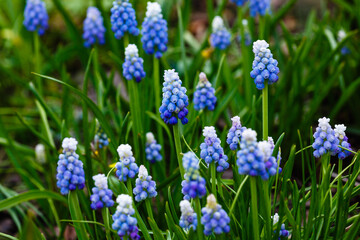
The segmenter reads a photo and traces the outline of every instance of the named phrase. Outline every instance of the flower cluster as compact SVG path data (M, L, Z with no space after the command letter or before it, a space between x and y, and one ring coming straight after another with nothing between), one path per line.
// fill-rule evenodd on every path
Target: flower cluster
M84 45L84 46L88 48L89 47L97 42L101 45L105 43L105 32L106 30L103 23L103 18L101 15L100 11L95 7L89 7L87 10L87 15L83 25L83 39L85 40Z
M77 146L77 142L75 138L64 138L62 143L63 153L59 155L59 159L57 169L57 173L56 177L57 181L57 187L60 188L61 195L65 195L69 193L69 189L71 192L77 188L82 190L85 186L85 176L83 168L83 163L79 159L79 155L75 153Z
M138 233L137 221L136 217L131 216L135 214L135 211L132 205L133 204L132 199L129 195L123 194L122 194L117 197L116 201L118 204L115 214L112 216L114 223L113 221L112 228L117 232L121 239L126 236L133 240L137 240L141 238L140 237Z
M146 75L146 74L143 67L143 60L140 56L139 58L138 50L137 46L134 44L130 44L126 47L125 52L125 61L122 66L123 68L123 74L126 79L129 80L135 79L137 81L135 82L140 82Z
M222 50L226 49L230 44L231 36L231 35L227 29L225 28L223 20L220 16L215 16L212 22L212 28L213 32L210 37L210 43L212 47Z
M111 9L111 20L112 30L115 34L115 38L117 39L121 39L127 32L132 35L136 36L139 34L139 30L137 27L137 23L135 14L135 10L133 8L131 3L129 3L129 0L116 0L113 2L113 6Z
M183 155L182 163L183 161L183 166L185 170L184 179L181 184L182 186L182 192L184 195L184 199L189 200L191 199L189 198L194 198L198 197L201 198L206 195L206 185L205 180L204 178L200 176L199 167L199 162L195 154L191 152L188 152Z
M141 40L143 45L143 48L147 54L155 54L155 58L161 58L163 53L167 50L168 36L167 22L163 18L160 5L157 3L148 2L147 7L146 16L142 25L142 30L141 32L142 36Z
M279 233L279 240L282 238L280 237L288 237L289 235L289 230L288 232L285 228L285 224L281 224L281 227ZM278 213L275 213L275 215L271 217L273 220L273 225L276 225L279 221L279 217ZM276 232L275 230L274 232Z
M164 80L162 92L163 92L163 97L162 104L159 109L160 115L163 120L166 124L174 125L178 123L177 117L180 119L182 124L184 125L188 123L188 119L186 117L188 113L188 109L186 108L189 104L188 100L188 96L186 94L186 88L181 86L182 82L179 77L177 72L173 69L171 70L165 70L164 76Z
M326 153L330 152L331 155L336 155L338 151L339 139L335 136L335 132L331 127L329 123L331 119L324 117L318 120L319 124L313 136L315 139L314 144L313 142L312 146L314 150L313 154L317 159Z
M182 200L180 203L181 216L180 218L179 225L185 230L191 229L192 228L195 232L197 225L197 214L196 214L191 206L190 202L187 200Z
M90 197L91 202L91 208L94 210L100 209L104 207L111 207L114 205L114 201L112 199L113 192L109 189L108 190L107 177L103 174L99 174L92 177L95 182L95 187L91 188L93 193Z
M238 6L243 6L246 2L248 0L229 0L234 3Z
M98 122L97 121L97 126L96 133L94 137L94 141L95 145L99 147L100 149L109 145L109 139L104 131Z
M204 233L207 237L208 236L213 233L217 234L228 233L230 230L229 222L230 224L230 219L227 213L222 209L221 205L216 202L216 197L212 194L210 194L207 198L207 203L205 207L201 209L202 215L201 222L204 226Z
M24 19L23 24L26 28L27 30L32 32L37 31L39 35L43 35L48 27L48 16L44 2L40 0L27 0L26 5L24 12Z
M161 148L161 145L157 143L153 134L154 133L148 132L146 135L146 148L145 146L146 159L151 163L153 163L158 162L162 160L162 157L160 152Z
M250 76L254 79L257 89L262 90L265 86L265 80L267 80L267 83L270 85L278 81L279 68L277 67L278 63L274 58L269 48L268 50L269 45L266 41L262 40L257 40L253 45L253 51L255 55L255 58L252 65L252 69Z
M335 125L335 130L334 128L335 136L338 140L339 138L339 145L347 149L350 149L351 151L351 146L349 142L348 144L348 139L345 133L346 127L344 124L339 124L341 125ZM347 150L343 149L339 147L338 150L338 158L343 160L344 159L350 155L351 155L351 152Z
M221 140L218 138L214 127L210 126L211 127L204 127L203 131L203 135L205 138L204 143L201 144L200 147L201 150L200 157L205 160L206 163L209 164L213 162L217 164L217 168L216 168L218 172L222 172L226 170L229 166L229 163L227 162L228 158L224 153L223 149L221 146Z
M241 136L246 127L242 127L240 120L240 117L236 116L232 118L231 119L232 123L232 127L230 128L228 133L227 136L227 141L226 139L227 144L229 144L231 150L236 150L239 146L241 138Z
M128 178L134 178L137 173L138 173L139 169L136 163L135 164L135 159L133 156L133 154L131 146L127 144L122 144L118 147L117 151L119 155L119 162L116 163L116 175L119 179L121 181L127 181Z
M139 172L138 177L136 180L136 185L133 191L135 198L136 201L139 202L146 199L147 198L152 198L157 196L156 185L155 181L153 181L151 176L148 175L148 172L146 168L142 165L141 165L139 169Z
M215 106L217 99L215 96L215 90L212 86L210 82L208 80L205 73L201 72L199 76L199 82L194 93L194 100L193 98L194 105L194 109L198 111L206 108L211 111L215 110Z
M271 0L250 0L250 4L249 6L250 10L250 14L253 18L254 17L258 14L262 16L264 16L269 9L270 11L270 4Z

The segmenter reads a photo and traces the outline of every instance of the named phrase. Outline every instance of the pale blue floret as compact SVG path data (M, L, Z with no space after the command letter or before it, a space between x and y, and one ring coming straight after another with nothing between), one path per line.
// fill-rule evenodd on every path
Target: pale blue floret
M341 147L338 147L338 153L337 151L338 157L338 158L342 160L351 155L351 152L347 150L345 150L348 149L351 150L351 146L349 142L348 144L348 139L345 133L346 127L344 124L338 124L340 125L335 125L335 130L334 128L335 136L338 140L339 138L339 145L343 148L339 148ZM342 149L344 148L347 148L345 149Z
M104 174L99 174L94 176L93 177L93 178L95 182L95 187L91 188L93 193L90 197L91 202L91 208L94 210L100 209L104 207L112 207L114 204L114 200L113 202L112 197L113 193L111 189L108 189L107 178Z
M258 14L262 16L264 16L268 10L269 12L270 10L270 6L271 0L250 0L250 4L249 6L250 10L250 14L253 18L254 17Z
M127 144L123 144L119 146L117 150L120 158L119 157L119 162L116 163L116 175L119 179L120 181L124 182L128 180L128 178L134 178L138 172L139 170L132 153L131 146Z
M24 19L23 24L26 28L28 31L32 32L37 31L38 35L43 35L48 27L48 16L44 2L40 0L27 0L26 5L24 12Z
M128 80L132 80L135 79L136 82L140 82L146 75L143 65L143 59L139 57L138 50L138 49L135 44L130 44L126 47L125 52L125 61L122 66L123 68L123 73L124 77Z
M236 116L232 118L231 117L232 122L232 126L229 130L228 134L227 135L227 141L226 139L227 144L229 144L231 150L237 150L240 145L240 142L242 133L246 128L247 127L242 127L240 120L240 117Z
M202 110L207 108L208 110L213 111L215 108L215 106L217 99L215 96L215 90L212 86L210 82L208 80L205 74L206 73L201 72L199 76L199 82L194 93L194 100L193 98L194 105L194 109L198 111Z
M82 36L85 42L84 41L84 46L86 47L90 47L97 42L101 45L105 43L105 32L106 30L104 26L103 19L99 10L95 7L89 7L87 11L87 16L83 24L83 34Z
M213 31L210 37L210 43L212 47L222 50L226 49L230 44L231 39L231 35L229 31L225 28L224 23L221 17L217 16L213 19L212 25L212 29Z
M187 200L182 200L180 203L181 216L180 218L179 225L185 230L193 229L195 231L197 227L197 214L196 214L191 206L191 203Z
M323 117L318 120L319 124L313 136L315 140L312 146L314 149L313 155L317 158L319 158L325 154L329 152L332 156L336 155L339 150L339 139L335 136L335 132L331 127L329 123L331 119Z
M277 67L278 63L274 58L270 50L268 49L269 45L265 40L259 40L253 43L253 51L255 55L255 58L252 65L252 69L250 76L254 79L257 89L261 90L265 87L265 83L270 85L278 81L279 68Z
M116 0L113 2L113 6L111 9L111 23L112 27L111 28L115 35L116 40L117 39L121 39L126 33L136 36L138 35L140 31L137 27L137 23L135 14L135 10L133 8L131 3L129 3L129 0Z
M201 223L204 227L204 233L207 237L213 233L217 235L224 233L228 233L230 230L229 222L230 224L230 219L227 213L222 209L221 205L217 203L214 195L210 194L207 198L207 204L201 211L202 215L201 219Z
M138 177L136 180L136 185L133 191L135 199L138 202L142 201L148 198L152 198L157 196L156 185L155 181L153 181L151 176L149 176L146 168L142 165L141 165L139 169L139 172Z
M75 153L77 146L77 142L75 138L64 138L62 144L63 152L59 155L59 159L57 169L57 173L56 177L57 181L57 187L60 188L61 195L65 195L77 188L82 190L85 186L85 174L83 168L83 163L79 159L79 155Z
M145 146L146 159L151 163L153 163L158 162L162 160L162 156L160 152L161 148L161 144L157 144L157 142L154 137L154 135L150 132L149 131L146 135L146 148Z

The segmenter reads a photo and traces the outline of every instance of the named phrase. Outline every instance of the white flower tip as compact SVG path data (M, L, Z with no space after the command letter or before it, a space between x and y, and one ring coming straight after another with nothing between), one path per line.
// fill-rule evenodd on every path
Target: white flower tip
M43 154L45 150L45 146L42 144L38 144L35 146L35 150L36 154Z
M149 17L155 17L159 16L162 17L161 12L161 5L160 7L159 3L155 2L148 2L147 5L147 9L146 16Z
M98 187L100 189L107 189L108 187L107 180L107 176L106 178L105 174L100 174L93 176L93 179L95 183L94 183L96 187Z
M136 45L134 44L130 44L126 47L125 52L125 56L128 57L137 57L138 55L138 49Z
M139 172L138 174L139 178L143 179L147 177L148 176L148 172L145 166L143 165L142 164L139 168Z
M250 142L251 141L256 141L257 134L256 131L255 131L251 129L247 129L243 132L242 136L245 140Z
M325 130L331 125L329 124L330 120L329 118L324 117L322 118L321 118L318 120L319 126L321 129L325 131Z
M264 40L257 40L257 41L253 43L253 52L256 53L261 52L259 51L263 52L266 51L266 50L269 46L269 44Z
M77 149L77 145L78 143L76 139L74 138L64 138L62 144L62 148L65 149L75 151Z
M334 128L335 134L335 136L341 139L341 140L344 139L345 135L345 132L347 127L343 124L337 124L339 125L335 125L335 130Z
M247 19L243 19L242 22L243 25L246 26L248 25L248 23Z
M346 36L346 32L342 29L338 31L338 41L342 41Z
M215 138L217 137L215 128L212 126L206 127L208 126L204 127L203 131L203 135L206 139L206 137L208 138L212 138L216 137Z
M116 200L116 202L120 205L118 206L125 207L132 206L132 199L129 195L125 194L122 194L118 196Z
M240 119L240 117L239 116L235 116L231 118L232 124L234 126L240 125L241 124Z
M270 158L268 157L271 157L272 152L272 148L270 143L267 141L262 141L258 143L258 147L259 149L263 154L266 160Z
M146 132L146 142L149 144L155 141L155 138L153 133L152 132L148 132L147 134Z
M223 19L219 16L215 16L212 22L212 27L214 32L215 30L215 32L224 28L224 24Z
M207 208L216 209L217 205L216 199L214 195L212 194L210 194L207 198L207 204L206 206Z
M92 19L95 20L100 16L101 16L100 12L99 11L96 7L89 7L87 10L87 17Z
M277 224L279 221L279 217L278 213L275 213L274 216L270 217L273 219L273 225Z
M132 149L130 145L128 144L122 144L117 148L117 152L118 152L120 158L133 156Z
M175 69L168 69L170 70L165 70L164 73L164 80L167 82L172 82L176 80L179 80L179 76L177 72L176 73Z

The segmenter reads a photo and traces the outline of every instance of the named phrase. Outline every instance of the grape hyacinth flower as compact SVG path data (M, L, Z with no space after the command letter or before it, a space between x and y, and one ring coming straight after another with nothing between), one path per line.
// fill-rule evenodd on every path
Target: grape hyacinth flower
M184 199L186 200L190 200L190 198L194 198L198 197L201 198L206 195L206 183L204 178L200 176L199 167L199 161L196 156L193 152L188 152L183 155L183 159L182 160L185 171L184 179L181 184L182 186L182 192L184 195Z
M201 209L202 215L201 220L201 224L204 225L204 233L207 237L208 236L213 233L217 235L224 233L228 233L230 230L229 222L230 224L230 219L227 213L222 209L221 205L216 202L216 197L212 194L210 194L207 198L207 203L205 207Z
M222 172L226 170L229 166L229 163L227 162L228 158L224 153L223 149L221 146L221 140L218 138L214 127L210 126L211 127L204 127L203 131L203 135L205 138L204 142L200 145L201 153L200 152L200 157L205 160L205 161L208 165L212 163L213 162L217 165L216 169L218 172Z
M270 11L270 4L271 0L250 0L250 6L249 4L250 14L253 18L254 17L258 14L262 16L264 16L269 9Z
M24 19L23 24L26 28L28 31L32 32L37 31L38 35L43 35L48 27L48 16L44 2L40 0L27 0L26 5L24 12Z
M94 135L94 140L95 146L97 146L101 149L109 145L109 141L110 141L106 134L98 122L97 120L96 124L97 126L95 137Z
M329 152L333 156L337 154L338 150L339 140L335 135L335 132L331 127L329 123L331 119L324 117L318 120L319 124L313 136L315 139L314 144L313 142L312 146L314 149L313 155L317 158L319 158L323 155Z
M126 236L130 239L135 240L141 239L138 233L137 220L133 215L135 214L135 211L132 205L133 204L132 199L129 195L123 194L122 194L117 197L116 201L118 204L115 214L112 216L114 223L113 221L112 228L117 232L121 239Z
M154 133L148 132L146 135L146 148L145 146L146 159L151 163L153 163L158 162L162 160L162 157L160 152L161 148L161 145L157 143L153 134Z
M274 58L269 48L268 50L269 44L264 40L258 40L253 43L253 51L255 55L255 58L252 65L252 69L250 75L254 80L257 89L261 90L264 89L266 82L270 85L278 81L279 68L277 67L278 63Z
M215 16L212 22L212 30L213 32L210 37L210 43L212 47L222 50L226 49L230 44L231 36L230 32L225 28L223 20L220 16Z
M242 6L248 1L246 0L229 0L234 3L238 6Z
M268 142L270 143L271 147L271 152L273 152L275 147L275 145L274 141L272 137L268 137ZM280 165L282 157L281 159L281 148L279 147L278 153L276 158L276 162ZM279 166L278 166L279 170L278 169L278 173L281 173L282 172L282 168Z
M289 235L289 230L288 232L285 228L285 224L281 224L281 227L279 233L279 237L278 239L280 240L282 236L283 237L288 237ZM277 225L277 224L279 221L279 217L278 213L275 213L274 216L270 217L273 219L273 225ZM276 232L275 230L274 232Z
M194 93L194 100L193 98L194 105L194 109L198 111L206 108L211 111L215 110L215 106L217 99L215 96L215 90L212 86L210 82L208 80L205 73L201 72L199 76L199 82Z
M142 36L141 40L143 45L143 48L146 53L151 55L154 54L157 59L161 58L163 54L167 50L168 36L167 22L163 18L161 7L157 2L148 2L147 7L146 16L142 25L142 30L141 32Z
M252 40L249 29L248 24L248 23L247 19L243 19L242 21L243 29L244 27L243 31L245 42L245 46L249 46L252 42ZM240 34L237 37L237 41L241 43L241 40L242 38Z
M184 230L188 230L192 228L195 232L197 225L197 214L196 214L191 206L190 202L187 200L182 200L180 203L181 216L180 219L179 224Z
M112 190L108 189L107 178L104 174L99 174L92 177L95 182L95 187L91 188L93 193L90 198L91 202L91 208L94 210L100 209L104 207L112 207L114 204L114 200L113 202L112 197L113 193Z
M60 188L61 195L65 195L69 193L69 189L71 192L77 188L82 190L85 186L85 175L83 167L83 164L81 160L79 160L79 155L75 153L77 146L77 142L75 138L64 138L62 144L63 152L59 155L59 159L57 169L57 173L56 177L57 181L57 187Z
M35 159L36 159L38 163L43 164L46 162L46 157L45 146L42 144L40 143L35 146Z
M335 136L338 140L339 138L339 145L347 149L350 149L351 151L351 146L349 142L348 144L348 139L345 133L346 127L344 124L339 124L341 125L335 125L335 130L334 128ZM338 158L342 160L351 155L351 152L347 150L343 149L339 147L338 150Z
M188 119L186 117L188 113L187 105L189 105L188 98L186 94L186 88L181 86L182 82L179 77L178 73L173 69L171 70L165 70L163 88L162 87L163 97L162 104L159 109L160 115L163 120L166 124L174 125L178 122L177 118L179 118L182 124L184 125L188 123Z
M85 40L84 45L84 46L88 48L90 47L97 42L102 46L105 42L105 32L106 30L104 26L103 19L99 10L95 7L89 7L87 10L87 15L83 25L83 39Z
M227 136L227 141L226 139L227 144L229 144L231 150L235 150L239 147L242 133L246 128L247 127L242 127L240 120L240 117L236 116L232 118L231 119L232 123L232 127L230 128L228 133Z
M133 8L131 3L129 3L129 0L116 0L113 2L113 6L111 9L111 23L112 27L111 28L114 33L115 33L115 37L116 39L120 39L127 33L136 36L138 35L140 31L137 27L137 23L135 14L135 10Z
M119 179L120 181L124 182L128 180L128 178L134 178L137 173L138 173L139 169L136 163L135 164L135 159L133 156L132 147L128 144L122 144L118 147L117 151L119 155L119 162L116 163L116 175Z
M156 185L155 181L153 181L151 176L148 175L148 172L146 168L142 165L141 165L139 169L139 172L138 177L136 180L136 185L133 191L135 198L136 201L139 202L148 198L152 198L157 196Z
M267 141L260 141L258 144L258 149L262 152L263 156L263 160L265 164L267 174L266 178L267 178L276 174L277 172L278 165L275 157L272 156L273 150L271 143L270 143Z
M341 42L346 36L346 32L342 29L338 31L338 37L337 35L338 42ZM350 49L346 46L344 46L343 48L342 46L341 53L342 55L346 55L351 53Z
M122 66L123 68L123 74L126 79L129 80L135 79L137 81L135 82L140 82L146 75L146 74L143 67L143 60L140 56L139 58L138 49L135 44L130 44L126 47L125 52L125 61Z

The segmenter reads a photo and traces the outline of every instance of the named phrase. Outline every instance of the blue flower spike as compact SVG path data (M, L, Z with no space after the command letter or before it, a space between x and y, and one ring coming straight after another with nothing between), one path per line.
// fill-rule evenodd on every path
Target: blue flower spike
M123 194L122 194L117 197L116 201L118 204L115 214L112 216L113 220L112 228L115 230L122 240L125 236L126 238L127 239L137 240L141 239L138 233L137 220L133 215L135 214L135 211L133 207L133 203L132 199L129 195Z
M247 19L243 19L242 22L243 27L244 31L245 45L246 46L250 46L252 42L252 38L251 37L249 28ZM240 43L241 41L241 35L238 35L237 39Z
M202 215L201 219L201 223L204 227L204 233L207 237L213 233L217 235L224 233L228 233L230 230L229 222L230 224L230 219L227 213L222 209L221 205L216 202L216 197L212 194L210 194L207 198L207 203L205 207L201 210Z
M221 146L221 140L218 138L214 127L210 126L211 127L204 127L203 131L203 135L205 138L204 142L200 145L201 153L200 152L200 157L205 160L205 161L208 165L212 163L213 161L217 166L216 165L216 170L219 172L224 172L228 167L229 169L229 163L227 162L228 158L224 153L223 149Z
M194 105L194 109L198 111L202 110L207 108L209 111L213 111L215 108L216 103L217 99L215 96L215 90L212 86L210 82L208 80L205 73L201 72L199 76L199 82L196 87L196 89L194 93L194 101L193 99Z
M136 36L140 33L139 29L137 27L136 15L131 3L129 3L129 0L116 0L113 2L113 6L111 9L111 23L112 27L111 28L115 35L116 40L117 39L121 39L126 33L132 34L130 35Z
M126 47L125 52L125 61L122 66L123 68L123 73L124 77L128 80L133 80L134 78L136 82L140 82L143 78L145 78L146 74L144 70L143 63L144 62L142 58L140 56L139 58L138 50L137 46L134 44L130 44Z
M279 237L278 239L280 240L282 236L283 237L288 237L289 235L289 230L288 232L285 228L285 224L281 224L281 227L279 233ZM273 225L277 225L279 221L279 217L278 213L275 213L273 217L272 215L271 217L273 221ZM276 232L275 230L274 232Z
M331 127L329 123L331 119L324 117L318 120L319 123L313 136L315 139L314 144L313 142L312 146L314 149L313 155L317 158L319 158L328 152L333 156L337 154L339 150L339 139L335 136L335 132Z
M253 18L254 17L259 14L259 15L264 16L268 10L269 12L270 10L270 6L271 0L250 0L250 6L249 4L250 14Z
M194 232L196 230L197 224L197 215L192 207L190 202L187 200L183 200L181 201L180 202L180 207L181 215L179 223L180 227L187 231L188 230L192 228Z
M112 207L114 204L114 200L113 202L112 197L113 193L111 189L108 189L107 177L103 174L99 174L92 177L95 183L95 187L91 188L93 193L90 197L91 202L91 208L94 210L102 209L104 207Z
M183 125L188 124L188 120L186 117L188 113L187 105L189 105L188 98L186 94L186 88L181 86L182 82L179 77L178 73L174 69L170 70L165 70L163 88L162 87L163 97L162 104L159 109L160 115L163 120L166 124L174 125L178 123L178 117Z
M133 156L132 147L128 144L122 144L118 147L117 151L119 155L119 162L116 163L116 175L119 179L120 181L124 182L128 180L128 178L134 178L138 172L140 170L135 162L135 158Z
M229 0L234 3L238 6L242 6L248 1L246 0Z
M57 187L60 188L61 195L67 195L71 191L75 190L77 188L82 190L85 186L85 175L83 167L83 164L81 160L79 160L79 155L75 153L78 143L75 138L64 138L62 144L63 152L59 156L56 179L57 179Z
M136 180L136 185L134 189L133 188L133 192L135 196L135 200L138 202L142 201L148 198L152 198L157 196L156 185L155 181L153 181L151 176L148 175L148 172L146 168L142 165L141 165L139 169L139 172L138 177Z
M243 132L243 131L247 128L242 126L240 121L240 117L236 116L232 117L234 118L231 118L232 123L232 127L230 128L228 133L227 136L227 144L229 144L231 150L237 150L240 145L241 136Z
M201 198L206 195L206 183L204 178L200 176L199 167L199 161L196 156L193 152L188 152L183 155L182 163L183 161L183 166L185 170L184 179L181 184L182 186L182 193L184 194L184 198L185 200L189 200L192 198L197 198L195 197Z
M340 42L346 37L346 33L345 30L342 29L338 31L337 38L338 42ZM350 49L346 46L344 46L343 48L342 46L341 53L342 55L346 55L351 53Z
M346 129L346 126L343 124L338 124L340 125L335 125L335 130L334 128L335 136L338 140L339 138L339 145L347 149L351 150L351 146L349 142L348 144L348 139L345 133ZM339 147L338 150L338 158L342 160L351 155L351 152L342 148Z
M155 57L159 59L162 57L163 53L167 51L168 36L168 32L167 23L163 18L161 7L157 2L148 2L147 7L146 16L143 23L141 32L142 36L141 40L143 45L143 48L146 53L150 55L155 54Z
M26 5L24 12L24 18L23 25L25 26L28 31L32 32L37 31L38 35L43 35L48 27L48 20L49 18L46 9L45 3L41 0L27 0Z
M159 162L162 160L162 156L160 152L161 148L161 145L157 143L153 134L154 133L148 132L146 135L146 146L145 148L146 158L150 163L154 163Z
M109 145L110 139L109 139L104 131L98 121L96 121L96 123L97 127L95 137L94 135L94 140L95 146L101 149Z
M263 154L263 161L264 161L267 174L266 178L267 178L276 174L278 166L276 158L272 156L273 150L273 148L270 142L268 141L260 141L258 144L258 148Z
M105 43L105 34L106 30L104 26L103 19L99 10L95 7L89 7L87 10L87 15L85 21L84 19L83 28L83 34L82 36L85 42L84 41L84 46L88 48L95 44L96 42L102 45Z
M277 67L278 63L274 58L269 48L268 50L269 44L264 40L258 40L253 43L253 51L255 55L255 58L252 65L252 69L250 75L254 80L257 89L261 90L264 89L266 83L270 85L278 81L279 68Z
M230 44L231 39L231 35L229 31L226 28L224 24L223 19L219 16L215 16L212 22L212 31L213 31L210 37L210 43L212 47L222 50L226 49Z
M275 147L275 145L274 141L272 137L268 137L268 142L270 143L271 147L271 152L273 152ZM281 156L281 148L279 147L278 153L276 159L277 164L280 165L282 157ZM282 168L279 166L278 165L279 171L278 169L278 173L281 173L282 172Z

